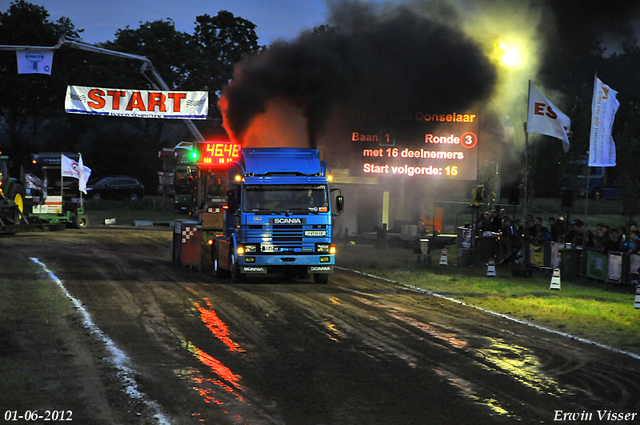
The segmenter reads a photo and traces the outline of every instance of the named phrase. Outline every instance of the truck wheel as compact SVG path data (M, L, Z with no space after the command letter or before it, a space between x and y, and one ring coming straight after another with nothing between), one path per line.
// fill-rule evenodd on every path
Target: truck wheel
M327 284L329 280L329 277L330 275L326 273L317 273L315 274L314 275L314 282L318 284Z
M87 227L89 223L89 217L83 214L80 214L73 217L73 227L77 229L81 229Z
M230 270L231 278L232 283L241 283L244 279L244 275L240 271L240 267L237 262L234 254L235 250L234 246L229 256L230 265L229 270Z

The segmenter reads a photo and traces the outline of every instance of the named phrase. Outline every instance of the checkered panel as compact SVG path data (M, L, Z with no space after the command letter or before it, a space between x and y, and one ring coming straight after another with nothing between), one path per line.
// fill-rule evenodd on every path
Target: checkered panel
M190 227L184 227L181 233L182 239L182 243L186 243L195 233L196 232L196 228Z

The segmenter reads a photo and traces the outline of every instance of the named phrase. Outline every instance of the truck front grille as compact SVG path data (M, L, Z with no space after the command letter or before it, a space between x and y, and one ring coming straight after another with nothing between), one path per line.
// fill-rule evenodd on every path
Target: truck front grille
M272 244L276 246L287 250L303 252L316 250L314 242L304 242L304 225L280 225L264 226L250 225L247 230L247 241L250 243Z

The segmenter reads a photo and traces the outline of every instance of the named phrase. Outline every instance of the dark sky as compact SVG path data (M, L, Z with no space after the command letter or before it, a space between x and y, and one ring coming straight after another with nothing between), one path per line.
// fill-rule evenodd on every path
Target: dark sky
M279 38L290 39L296 37L300 31L325 23L327 8L324 0L274 0L270 1L258 0L188 0L184 1L166 0L112 0L108 1L86 0L28 0L29 3L45 7L50 14L50 20L55 21L62 16L70 18L77 28L86 30L81 34L84 40L90 43L95 43L113 40L115 32L129 25L133 29L138 28L141 22L170 18L175 22L176 30L192 34L196 17L205 14L215 16L221 10L226 10L257 25L256 31L259 38L259 44L267 45ZM0 0L0 11L6 12L13 0Z

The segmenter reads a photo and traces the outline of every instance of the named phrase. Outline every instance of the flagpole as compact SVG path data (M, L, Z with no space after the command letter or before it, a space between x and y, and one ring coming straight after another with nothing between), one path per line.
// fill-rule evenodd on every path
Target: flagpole
M80 182L80 178L84 180L84 174L83 165L82 154L78 152L79 156L79 161L78 165L79 169L79 175L78 184L80 200L80 208L83 209L83 193L80 189L82 186Z
M586 192L585 199L585 220L588 213L589 191L590 168L589 163L589 157L590 153L588 149L587 151L586 182L585 194ZM595 95L597 85L597 70L594 75L594 87L593 91ZM595 96L592 99L592 104L591 119L593 122L593 114L594 106L593 102L595 101ZM594 126L592 121L590 126ZM591 138L591 131L590 136ZM591 145L591 139L590 142Z
M585 221L588 213L588 209L589 195L590 195L589 191L590 169L589 164L587 159L587 163L585 168L586 176L585 198L585 209L584 213L585 217ZM589 154L589 150L587 150L587 158L588 158Z
M527 128L528 122L526 121L524 122L525 140L525 162L524 185L524 198L523 219L523 223L525 222L526 218L527 203L528 197L527 199L528 192L527 188L528 184L528 133ZM527 109L527 118L529 115L529 111L531 86L531 81L529 80L528 90Z
M523 223L525 222L526 218L527 203L528 189L527 191L528 183L528 143L527 120L524 124L525 136L525 162L524 185L524 198L523 219Z
M64 209L63 190L64 186L63 167L63 154L61 154L61 166L60 170L61 174L61 214L63 210Z

